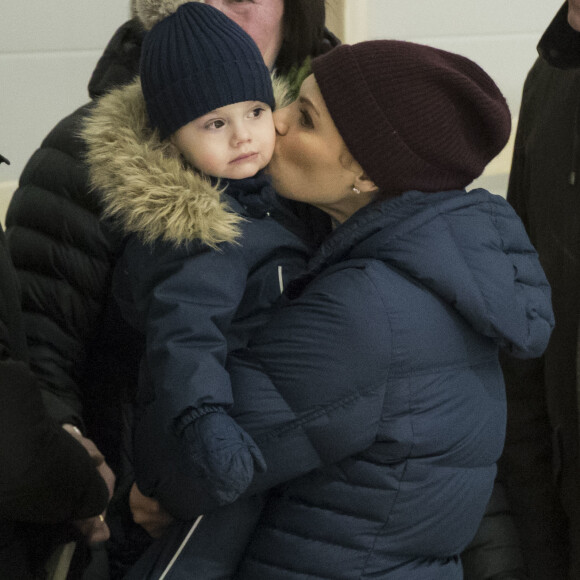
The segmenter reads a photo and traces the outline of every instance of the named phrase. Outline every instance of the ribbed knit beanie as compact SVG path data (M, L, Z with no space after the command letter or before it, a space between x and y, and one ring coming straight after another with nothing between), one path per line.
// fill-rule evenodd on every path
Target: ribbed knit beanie
M252 38L238 25L218 10L204 3L179 0L137 0L136 5L137 14L148 31L143 42L140 66L141 85L151 126L159 130L161 140L166 138L191 121L217 108L242 101L260 101L275 107L270 74L259 50Z
M314 75L331 116L350 152L368 175L385 195L395 195L411 189L430 192L463 188L481 174L488 162L502 150L510 136L511 120L508 105L495 83L478 65L463 56L427 46L403 41L377 40L351 45L342 45L312 61Z

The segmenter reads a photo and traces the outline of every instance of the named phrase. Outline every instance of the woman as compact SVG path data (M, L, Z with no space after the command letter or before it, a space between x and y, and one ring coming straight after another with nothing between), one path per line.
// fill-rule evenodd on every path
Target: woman
M298 101L275 114L278 137L271 172L276 189L285 197L314 204L333 218L337 227L309 264L308 272L287 290L287 300L244 350L231 354L228 367L234 389L234 416L256 441L267 463L267 472L256 475L247 495L270 489L269 497L235 577L242 579L360 578L415 579L462 579L460 553L473 538L491 492L505 431L505 395L497 354L500 348L520 357L537 357L545 348L553 326L549 286L519 219L504 200L483 190L464 191L505 144L510 133L510 110L493 81L475 64L461 56L420 45L394 41L375 41L337 48L313 61L313 74L304 81ZM200 482L175 479L173 486L191 486L191 503L181 516L188 519L207 512L210 522L221 513ZM200 556L195 545L205 537L196 533L183 547L173 579L195 572ZM168 555L161 553L157 564L163 569ZM182 539L175 529L168 539Z

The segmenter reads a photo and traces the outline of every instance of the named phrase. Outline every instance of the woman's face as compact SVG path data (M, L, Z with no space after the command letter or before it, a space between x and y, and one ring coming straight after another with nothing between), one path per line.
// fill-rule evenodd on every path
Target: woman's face
M580 0L568 0L568 22L571 27L575 30L580 32Z
M283 26L284 0L205 0L205 3L219 10L240 26L254 40L260 51L268 68L272 70L281 47L283 39Z
M372 191L365 191L360 180L364 173L361 167L351 156L328 111L314 76L310 75L303 83L297 100L290 105L274 112L274 121L277 133L274 154L268 168L277 192L284 197L305 202L320 208L340 222L344 221L356 211L373 200L375 195L372 183ZM357 194L353 191L353 184L364 190Z

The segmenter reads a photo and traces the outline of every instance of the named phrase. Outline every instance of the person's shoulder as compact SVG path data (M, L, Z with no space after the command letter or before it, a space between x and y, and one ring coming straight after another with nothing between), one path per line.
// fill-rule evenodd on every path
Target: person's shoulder
M45 212L45 219L55 215L58 208L58 214L73 215L74 220L80 217L77 206L87 210L100 220L101 213L100 200L91 190L85 161L86 149L83 141L79 134L82 121L90 107L90 103L75 110L60 121L46 136L37 150L33 152L21 175L19 185L12 198L8 210L6 222L9 230L13 225L29 223L30 212L40 215ZM61 205L66 200L65 205L55 206L56 197ZM81 227L85 228L88 224L84 223Z
M131 82L139 72L139 65L142 42L146 32L138 18L133 18L119 27L107 45L103 54L99 60L90 80L88 89L92 99L103 95L115 87L121 86Z
M85 151L84 142L80 135L81 128L83 120L91 109L92 103L89 102L75 110L60 120L46 136L41 145L41 149L53 149L65 154L71 158L80 161L84 160Z

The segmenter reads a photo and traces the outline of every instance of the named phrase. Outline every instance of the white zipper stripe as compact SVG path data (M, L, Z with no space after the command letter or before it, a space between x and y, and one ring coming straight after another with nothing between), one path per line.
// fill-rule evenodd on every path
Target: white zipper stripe
M191 528L171 560L159 578L159 580L164 580L167 575L170 571L173 566L189 540L191 536L201 521L204 515L200 515L195 521Z

